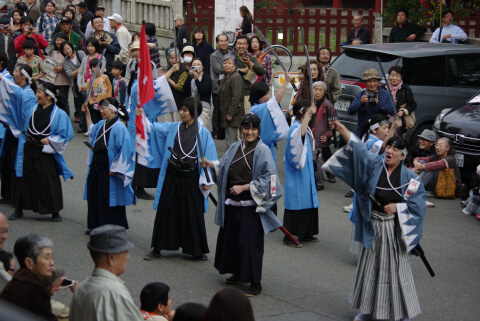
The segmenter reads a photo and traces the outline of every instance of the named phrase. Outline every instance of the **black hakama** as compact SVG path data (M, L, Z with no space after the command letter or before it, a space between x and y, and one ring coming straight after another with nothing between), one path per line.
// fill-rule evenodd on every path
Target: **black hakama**
M134 176L132 182L132 186L134 189L138 187L143 188L156 188L157 186L160 169L158 168L149 168L142 165L137 162L135 164L135 171Z
M310 209L295 210L291 210L285 209L284 214L284 218L283 225L291 234L300 238L310 238L319 233L318 208L308 208Z
M18 143L18 139L14 136L8 127L6 130L4 141L4 155L2 164L1 185L1 195L2 199L10 201L13 203L13 194L15 179L15 162L17 151Z
M231 273L239 277L239 282L244 283L260 283L262 274L264 247L264 232L260 217L256 210L256 206L232 206L226 205L225 210L224 227L219 229L214 266L221 274Z
M104 128L98 132L94 146L94 151L90 165L90 169L87 181L87 195L88 205L87 228L91 229L108 224L112 224L122 226L126 229L129 228L126 215L126 206L121 206L111 207L109 202L110 196L110 181L109 170L108 147L106 144L109 140L110 132L110 128L114 126L117 121L118 117L116 117L106 123Z
M199 188L199 175L197 166L186 171L178 169L173 165L169 163L160 198L155 220L151 246L157 251L166 250L174 251L182 247L182 253L194 256L198 256L204 254L209 253L203 209L204 209L203 196Z

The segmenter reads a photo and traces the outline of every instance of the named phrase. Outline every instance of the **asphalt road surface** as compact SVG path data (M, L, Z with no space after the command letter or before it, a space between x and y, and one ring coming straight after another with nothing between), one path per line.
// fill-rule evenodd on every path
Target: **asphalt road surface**
M352 202L343 195L349 189L343 182L333 184L326 182L325 190L318 192L320 204L319 213L320 228L319 243L308 243L298 249L282 246L283 234L279 231L271 233L265 237L265 254L263 264L262 294L251 299L256 320L352 320L357 313L349 307L348 296L355 271L356 259L349 251L352 226L342 208ZM433 209L427 209L422 244L436 275L432 279L418 257L412 257L412 268L422 312L415 320L478 320L480 313L478 301L480 282L480 220L462 213L458 200L437 200L429 198L437 207ZM148 262L141 258L149 250L155 214L152 208L153 201L140 200L137 205L126 207L130 228L127 233L130 240L135 246L130 255L127 272L121 276L135 301L139 306L139 294L144 285L153 281L166 282L171 288L171 295L174 307L187 302L199 302L207 305L215 293L224 287L226 276L219 275L213 265L218 228L214 223L214 206L210 201L210 209L205 216L210 252L208 261L202 262L193 260L179 252L162 252L163 258ZM55 263L65 269L67 277L81 281L89 276L94 267L86 246L89 237L85 235L87 215L87 202L82 200L86 178L88 149L83 143L85 136L77 133L64 154L68 165L75 173L74 179L63 183L64 210L60 212L64 222L56 223L50 222L50 215L41 216L26 210L24 219L9 222L11 230L3 248L12 252L15 239L27 233L33 232L45 235L54 241ZM280 181L284 183L283 153L284 148L283 142L277 151L277 159ZM55 299L69 305L72 294L67 290L55 295ZM215 141L219 155L223 155L226 149L224 141ZM13 208L0 204L0 210L7 216L13 212ZM283 197L278 204L279 219L283 219ZM212 194L218 195L215 186ZM155 189L146 189L153 194Z

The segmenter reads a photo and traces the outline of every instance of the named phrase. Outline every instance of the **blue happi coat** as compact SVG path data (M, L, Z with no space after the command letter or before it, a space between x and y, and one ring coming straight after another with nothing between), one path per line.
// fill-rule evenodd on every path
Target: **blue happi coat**
M8 79L12 82L14 82L14 80L13 78L8 71L6 67L1 73L2 75L2 77L4 77ZM7 130L5 126L1 126L0 124L0 139L3 139L5 136L6 130ZM1 156L3 156L3 146L4 144L2 140L2 149Z
M316 189L313 164L312 150L314 149L315 143L311 129L307 127L307 133L302 141L301 124L297 119L292 125L288 133L285 151L285 187L284 208L290 210L299 210L319 207L319 203Z
M159 201L163 187L168 165L168 160L171 156L171 152L167 149L169 147L173 148L179 127L182 122L168 122L164 123L147 123L147 136L148 146L147 150L150 157L144 157L148 163L146 166L150 168L160 168L160 170L154 202L153 209L157 210ZM204 157L209 160L213 161L218 159L216 149L210 132L199 123L199 135ZM199 177L199 188L203 195L204 199L204 213L208 211L208 198L209 190L205 191L201 188L201 185L213 185L213 179L208 168L210 183L207 182L204 171L200 165L200 156L199 145L197 144L196 148L197 152Z
M366 194L367 191L374 195L381 173L384 168L384 161L382 157L369 152L359 138L351 132L347 145L338 150L323 166L323 168L332 172L356 191L356 196L355 203L356 207L355 240L363 243L364 248L370 249L375 236L371 219L372 207L372 203ZM401 164L401 186L400 193L404 195L403 202L396 204L398 219L402 233L402 238L406 245L409 252L419 243L423 233L423 223L426 206L425 188L422 182L416 174ZM420 184L418 190L409 197L405 193L408 183L412 180L417 180Z
M250 108L249 112L253 113L259 116L261 123L260 137L263 143L267 145L270 149L275 163L276 165L275 148L275 143L276 143L287 138L289 127L280 105L274 96L265 103L259 104L255 104Z
M250 193L257 206L255 211L259 214L265 234L275 230L282 226L280 222L270 209L282 195L282 189L277 174L275 164L271 155L270 149L260 139L253 153L252 180L250 183ZM228 171L235 155L242 141L238 141L232 144L220 161L215 162L216 181L218 185L218 204L215 215L215 224L224 227L226 192L228 177ZM272 194L271 183L271 179L272 175L276 176L275 194Z
M38 107L36 102L32 109L30 106L24 106L24 89L5 78L0 79L0 111L1 119L6 121L14 127L27 132L29 123L32 116ZM73 127L67 114L54 104L50 119L50 134L47 138L51 144L43 146L42 152L48 154L53 154L57 165L57 173L63 176L65 180L73 176L73 172L68 168L62 154L65 150L67 145L74 137ZM24 146L27 139L25 134L21 133L19 137L17 156L15 167L15 172L17 177L23 177Z
M135 164L133 160L134 152L134 144L124 124L118 118L110 131L107 143L109 168L110 171L116 174L109 177L109 206L111 207L132 205L133 201L133 191L131 184L134 174ZM102 120L97 123L89 127L89 143L93 146L97 138L99 132L105 124L106 120ZM91 170L89 165L85 186L83 199L87 201L87 189L88 177ZM91 163L94 151L90 151L89 160L89 164Z

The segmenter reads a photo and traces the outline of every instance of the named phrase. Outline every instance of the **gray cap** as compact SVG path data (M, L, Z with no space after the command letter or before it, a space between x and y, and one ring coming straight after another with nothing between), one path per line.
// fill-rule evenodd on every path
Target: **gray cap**
M134 248L134 245L128 241L125 228L120 226L114 225L104 225L94 229L90 233L90 241L87 245L88 249L101 253L119 253L127 251Z
M3 15L0 19L0 24L10 24L10 20L7 15Z
M434 142L435 142L436 138L435 133L430 130L426 129L419 135L418 134L418 138L422 138L429 141Z

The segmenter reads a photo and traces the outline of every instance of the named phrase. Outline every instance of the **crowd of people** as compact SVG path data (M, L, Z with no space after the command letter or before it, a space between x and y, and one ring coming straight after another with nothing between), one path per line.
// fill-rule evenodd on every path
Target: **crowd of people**
M142 33L129 34L117 12L105 18L105 8L88 1L57 8L53 1L28 1L29 7L17 1L10 16L0 17L6 50L0 50L0 119L5 125L2 144L1 203L15 206L8 220L22 219L24 210L51 215L54 222L60 222L63 205L61 180L74 177L63 156L74 136L68 96L72 89L74 108L73 123L78 123L77 132L88 137L86 144L90 150L84 195L87 205L88 248L95 266L91 277L80 283L55 275L51 240L33 233L15 240L14 253L20 268L16 270L12 254L0 252L1 298L48 319L55 320L49 297L61 287L70 287L74 295L70 308L70 320L254 320L248 297L262 293L262 270L265 235L280 228L285 234L282 244L299 249L305 242L319 242L318 192L325 189L325 173L330 184L341 178L352 190L345 194L354 197L348 212L353 224L351 250L359 256L352 295L352 307L361 310L355 320L387 319L408 320L421 313L408 257L420 244L426 205L426 196L453 197L461 181L452 142L426 129L419 137L419 145L409 147L403 136L413 127L410 118L417 107L412 91L403 81L402 67L391 66L385 86L379 86L381 78L376 69L365 69L363 80L366 90L357 93L347 112L358 117L357 133L352 133L339 122L334 105L342 92L338 74L330 65L332 54L328 47L318 48L317 56L299 67L300 84L289 101L286 118L280 103L293 76L289 73L275 97L269 97L272 74L272 59L261 50L266 43L252 32L252 18L246 7L239 9L243 19L232 51L228 49L228 35L217 34L215 50L200 27L190 34L181 15L174 16L177 39L167 51L167 66L161 66L154 24L145 23L145 39L151 59L151 81L161 96L138 109L139 91L138 75ZM125 272L132 244L127 238L128 221L126 207L140 199L152 200L155 213L150 251L143 256L146 261L162 258L162 252L179 250L196 260L207 261L209 251L204 215L209 209L210 190L215 183L219 187L214 221L219 227L214 265L220 274L231 274L224 282L231 285L249 284L242 293L229 287L216 294L209 307L186 303L173 312L167 284L157 282L146 285L141 294L141 309L137 308L119 276ZM423 31L407 22L408 12L399 10L397 30L392 30L391 41L413 41ZM347 44L369 43L371 34L362 24L362 16L356 16ZM285 182L279 180L275 152L278 143L285 140ZM466 214L478 214L478 176L468 199L464 200ZM0 250L10 230L6 217L0 213ZM444 13L445 29L436 36L440 39L449 29L452 14ZM215 146L223 139L228 149L220 160ZM283 195L283 224L277 217L277 202ZM145 123L144 132L138 135L135 126L138 117ZM453 31L444 37L452 42L463 39ZM157 188L153 197L144 188Z

